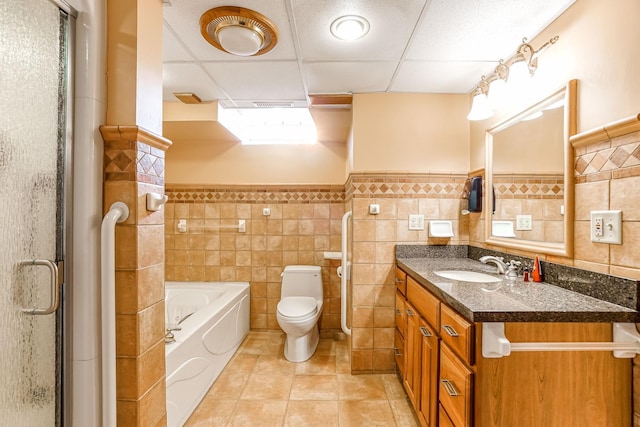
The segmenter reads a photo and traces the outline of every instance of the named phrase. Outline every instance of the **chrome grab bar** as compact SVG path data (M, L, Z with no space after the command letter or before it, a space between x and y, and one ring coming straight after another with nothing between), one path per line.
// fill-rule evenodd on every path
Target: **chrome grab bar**
M57 265L52 261L44 259L35 259L33 260L20 262L20 266L46 266L50 272L51 294L50 305L46 308L25 308L21 310L22 312L33 315L46 315L54 313L59 308L59 274Z

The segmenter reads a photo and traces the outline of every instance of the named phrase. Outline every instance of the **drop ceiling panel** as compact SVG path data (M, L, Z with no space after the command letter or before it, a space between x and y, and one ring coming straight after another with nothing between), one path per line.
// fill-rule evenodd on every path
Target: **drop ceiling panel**
M351 92L355 93L370 92L381 92L386 91L396 67L397 62L370 61L362 62L314 62L302 64L306 76L309 93L340 93Z
M207 74L198 64L190 63L165 63L163 66L163 99L166 101L174 101L178 100L173 96L173 92L190 92L194 93L204 101L209 101L226 97L221 90Z
M334 0L327 1L307 0L292 1L294 20L300 42L300 54L303 60L356 60L360 59L377 60L400 60L426 0L403 0L401 6L397 2L385 0L356 0L352 1ZM330 33L330 25L336 18L350 14L360 15L369 21L370 25L369 33L361 39L349 42L336 39Z
M473 88L483 74L487 74L496 68L498 62L459 62L449 61L445 62L433 61L404 61L400 67L389 91L398 92L448 93L466 93Z
M202 63L211 74L216 76L216 81L229 95L232 99L247 100L305 99L306 96L296 61L262 61L254 63L242 62L224 62Z
M190 61L194 59L192 56L184 47L179 41L173 33L164 25L163 32L163 61L166 62Z
M498 0L433 0L430 4L424 21L416 33L408 50L406 58L413 60L450 60L493 61L508 57L515 52L523 37L531 38L536 35L576 0L550 0L528 1Z
M256 61L257 58L270 60L279 59L295 59L296 55L289 26L289 22L284 0L268 0L259 2L248 0L236 0L225 3L199 0L179 0L172 2L172 6L164 6L163 13L165 24L174 30L195 55L195 59L204 60L235 60ZM277 46L271 51L263 55L256 57L244 58L231 55L217 49L204 40L200 32L199 20L202 14L210 9L224 5L248 8L264 15L276 26L279 32L279 38Z

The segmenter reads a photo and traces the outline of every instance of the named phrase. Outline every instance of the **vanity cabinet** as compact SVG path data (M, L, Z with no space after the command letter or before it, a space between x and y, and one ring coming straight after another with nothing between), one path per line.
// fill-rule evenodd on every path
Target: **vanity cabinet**
M396 348L403 356L398 366L405 387L421 425L431 427L522 427L557 426L568 427L603 426L630 427L632 422L631 359L616 359L610 351L531 351L513 352L504 358L483 358L482 353L482 323L470 322L398 267L397 277L404 275L402 292L398 289L395 307L405 313L396 313ZM573 342L612 341L611 323L505 322L505 335L513 342Z

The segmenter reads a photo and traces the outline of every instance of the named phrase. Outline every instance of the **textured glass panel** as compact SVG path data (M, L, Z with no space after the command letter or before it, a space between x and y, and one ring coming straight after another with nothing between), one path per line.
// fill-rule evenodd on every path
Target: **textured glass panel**
M48 307L50 298L50 280L48 271L45 267L21 266L20 262L35 259L56 260L56 214L59 125L60 48L60 13L56 6L45 0L1 0L0 5L0 126L0 240L2 244L0 254L0 355L3 365L0 392L0 425L23 426L50 426L55 424L56 377L55 330L56 315L36 316L25 314L21 310L27 307Z

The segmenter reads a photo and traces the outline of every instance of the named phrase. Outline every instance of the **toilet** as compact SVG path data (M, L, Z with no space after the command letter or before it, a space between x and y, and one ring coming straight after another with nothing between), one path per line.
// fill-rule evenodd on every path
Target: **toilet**
M282 274L281 299L277 306L277 321L286 335L284 351L285 358L292 362L301 362L307 360L315 353L319 340L319 329L317 324L322 312L323 304L323 291L321 267L317 266L295 265L286 266Z

